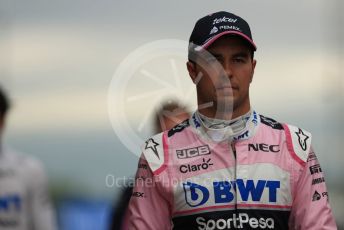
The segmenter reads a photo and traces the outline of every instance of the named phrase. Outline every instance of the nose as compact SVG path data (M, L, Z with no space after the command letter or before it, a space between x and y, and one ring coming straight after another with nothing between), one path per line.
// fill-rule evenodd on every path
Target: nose
M223 73L227 78L231 79L233 74L231 66L229 62L230 61L226 61L222 63L222 65L224 73Z

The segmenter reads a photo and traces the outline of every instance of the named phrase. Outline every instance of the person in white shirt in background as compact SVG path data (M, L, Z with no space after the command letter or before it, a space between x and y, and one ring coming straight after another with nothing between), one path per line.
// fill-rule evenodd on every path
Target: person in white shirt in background
M42 163L38 160L30 156L20 154L5 147L3 141L3 135L5 124L6 116L10 107L10 103L0 85L0 230L53 230L57 229L54 210L47 190L48 180L43 167Z

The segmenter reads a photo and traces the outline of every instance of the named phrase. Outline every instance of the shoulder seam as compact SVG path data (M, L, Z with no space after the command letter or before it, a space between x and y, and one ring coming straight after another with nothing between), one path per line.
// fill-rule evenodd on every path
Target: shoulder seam
M182 131L189 126L190 126L189 118L180 123L176 125L172 128L169 131L168 129L167 136L170 137L171 137L177 133Z
M169 154L167 142L167 138L166 133L163 133L162 138L163 149L164 161L162 165L156 170L152 173L155 175L159 175L162 172L167 168L169 158Z

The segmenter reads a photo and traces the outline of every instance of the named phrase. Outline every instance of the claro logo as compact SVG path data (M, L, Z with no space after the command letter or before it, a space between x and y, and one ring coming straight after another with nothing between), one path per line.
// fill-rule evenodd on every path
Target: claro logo
M255 228L264 229L274 229L274 220L271 218L259 218L249 217L248 214L244 213L240 213L238 214L233 214L232 218L224 219L219 219L215 220L211 219L207 220L202 217L198 217L197 216L196 221L198 225L198 229L203 230L227 229L247 229L248 226L251 229L257 229Z
M202 163L198 164L191 164L181 165L180 168L179 167L181 173L195 172L198 171L203 170L207 170L211 165L212 167L213 163L211 163L211 159L210 158L206 160L204 157Z
M190 182L183 183L183 186L185 194L186 203L191 207L197 207L205 204L210 198L210 194L209 189L213 190L213 199L216 204L229 203L233 201L235 192L235 185L237 188L237 193L240 197L242 201L261 201L262 195L267 193L267 195L269 202L274 203L277 201L277 191L280 187L280 181L266 180L248 180L238 179L235 181L217 181L212 183L212 188L208 188L202 185Z

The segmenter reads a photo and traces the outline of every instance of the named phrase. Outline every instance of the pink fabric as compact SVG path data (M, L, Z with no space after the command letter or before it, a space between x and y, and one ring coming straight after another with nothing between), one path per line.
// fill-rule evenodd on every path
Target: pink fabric
M207 210L221 209L225 208L229 208L231 209L235 207L234 205L223 205L219 206L215 206L203 208L199 208L197 209L184 211L176 212L172 215L175 215L188 214L197 212Z
M154 177L152 172L148 169L143 169L137 171L136 178L141 178L145 181L137 181L133 190L133 194L140 193L137 195L132 197L129 203L128 211L129 215L129 223L128 229L133 230L153 229L157 229L166 230L171 229L171 221L170 223L171 210L169 206L169 200L167 194L162 192L164 190L158 184L154 182ZM139 164L143 165L147 165L147 161L142 156ZM153 183L145 183L150 179Z
M121 228L122 230L126 230L129 229L129 222L130 222L128 209L127 209L124 215Z
M142 168L138 169L137 178L154 179L153 186L136 184L134 192L144 195L132 197L129 207L130 217L129 229L152 230L172 229L172 220L176 230L183 221L188 221L190 217L195 218L209 214L213 212L230 211L236 209L240 212L258 214L263 209L265 213L284 212L288 217L285 227L289 224L289 229L337 229L328 201L325 183L321 181L324 176L316 156L306 162L302 161L294 151L288 126L284 125L283 128L273 128L267 124L259 123L252 137L234 142L236 153L235 158L231 144L225 141L219 143L208 140L197 132L197 127L191 125L169 136L167 131L163 135L165 162L161 168L153 174L151 170ZM178 158L177 151L192 149L188 158ZM205 155L204 146L209 146L210 153ZM139 163L149 165L142 156ZM255 186L256 191L249 190L250 183ZM221 201L228 197L227 204ZM220 183L222 187L216 187L216 183ZM198 227L202 230L203 222ZM200 222L207 219L201 217ZM276 226L279 219L274 220ZM311 173L311 168L317 170ZM223 185L230 186L225 189ZM229 199L231 195L236 198ZM216 195L216 192L223 195Z
M158 175L163 171L166 169L168 162L169 156L168 145L166 139L166 135L163 135L163 142L164 158L164 162L162 166L160 168L153 172L154 175Z

